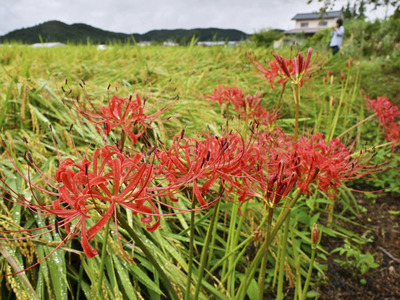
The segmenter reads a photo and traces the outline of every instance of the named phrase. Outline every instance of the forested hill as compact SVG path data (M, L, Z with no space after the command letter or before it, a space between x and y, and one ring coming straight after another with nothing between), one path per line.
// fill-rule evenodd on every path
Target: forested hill
M187 30L186 29L164 30L153 30L143 34L129 34L107 31L81 23L69 25L59 21L49 21L38 25L13 31L3 36L0 36L0 42L10 41L15 41L30 44L44 42L60 42L85 43L89 41L96 44L102 44L110 42L132 42L132 36L137 42L146 41L163 41L170 40L182 43L189 41L194 37L201 41L223 41L227 40L232 41L239 41L247 38L247 34L241 31L232 29L228 29L208 28L204 29L200 28Z

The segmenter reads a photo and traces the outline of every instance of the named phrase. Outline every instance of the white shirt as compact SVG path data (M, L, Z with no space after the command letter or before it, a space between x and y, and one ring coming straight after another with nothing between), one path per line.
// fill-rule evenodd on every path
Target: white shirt
M335 27L331 34L332 37L330 43L330 47L338 46L340 48L341 45L343 41L344 31L344 27L342 26L338 27Z

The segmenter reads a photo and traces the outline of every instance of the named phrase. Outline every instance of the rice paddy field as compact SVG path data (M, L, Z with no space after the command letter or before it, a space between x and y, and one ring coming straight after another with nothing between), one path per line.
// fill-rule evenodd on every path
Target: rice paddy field
M399 127L397 106L382 95L376 97L361 89L360 62L344 56L333 57L322 49L280 49L275 57L273 48L252 48L248 43L235 47L178 47L110 45L100 50L94 45L72 45L54 48L34 48L14 44L0 46L0 134L3 141L0 152L1 197L0 202L0 299L362 299L363 295L392 299L400 296L398 287L400 250L399 243Z

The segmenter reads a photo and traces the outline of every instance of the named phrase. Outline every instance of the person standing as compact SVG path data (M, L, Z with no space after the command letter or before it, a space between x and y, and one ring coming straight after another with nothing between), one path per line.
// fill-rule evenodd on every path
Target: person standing
M336 22L337 26L332 28L331 36L330 47L332 50L333 55L334 55L339 51L343 41L344 31L343 23L342 19L338 19Z

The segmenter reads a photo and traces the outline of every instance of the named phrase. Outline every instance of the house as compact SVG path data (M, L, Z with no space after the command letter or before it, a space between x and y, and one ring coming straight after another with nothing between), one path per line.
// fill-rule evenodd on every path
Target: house
M287 31L285 31L285 35L293 35L303 33L307 36L310 36L322 29L329 28L336 26L336 21L339 19L344 19L343 11L339 10L340 11L330 11L322 13L323 12L309 13L301 13L297 14L291 19L295 21L295 28Z

